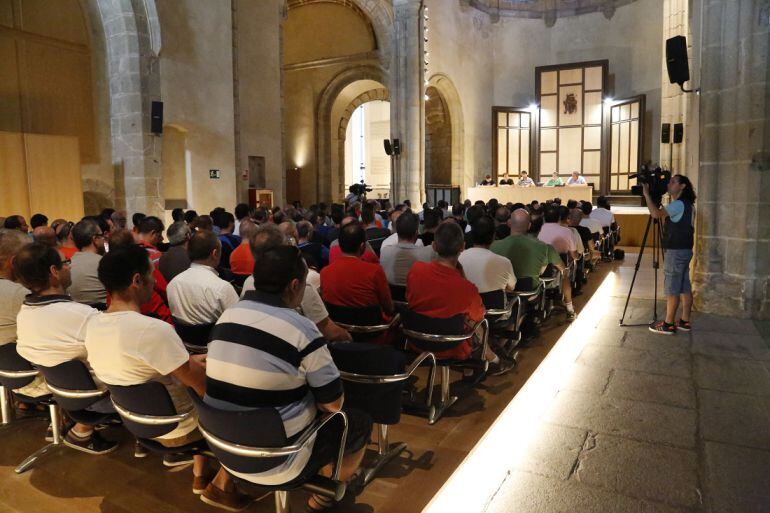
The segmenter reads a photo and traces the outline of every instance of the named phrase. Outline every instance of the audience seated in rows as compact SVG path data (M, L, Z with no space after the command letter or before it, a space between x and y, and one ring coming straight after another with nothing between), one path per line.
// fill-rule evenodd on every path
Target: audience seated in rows
M582 201L580 205L581 210L583 215L583 218L580 224L585 227L589 228L592 234L600 235L603 231L601 223L595 219L590 216L593 210L593 206L591 202L586 201Z
M396 218L395 224L397 240L397 244L383 247L381 251L380 262L384 271L389 284L405 288L407 281L407 276L414 263L418 261L430 262L435 254L431 246L425 248L418 237L419 220L417 215L408 210Z
M232 284L220 278L216 268L221 259L222 243L213 232L203 231L194 233L188 244L188 252L191 263L189 268L176 276L167 286L168 303L174 321L193 326L214 324L224 311L238 301L238 296Z
M153 268L154 287L150 298L141 307L141 313L172 323L171 314L167 304L167 281L158 269L158 265L162 254L157 247L163 240L164 225L159 218L152 216L143 216L134 236L137 244L146 250Z
M483 216L474 221L471 232L473 234L474 246L463 251L459 257L459 262L466 278L475 285L480 294L493 291L504 290L508 292L514 291L516 283L516 277L510 260L489 250L495 238L495 222L488 216Z
M298 240L296 246L300 249L309 265L315 269L320 270L328 264L329 256L329 249L322 244L318 242L313 241L314 229L312 223L306 220L298 222L296 226Z
M160 257L158 265L158 269L168 283L172 281L176 276L190 267L191 262L187 250L188 246L188 242L192 234L190 227L185 221L176 221L170 225L166 231L166 235L169 242L169 249Z
M104 287L98 279L98 265L105 252L105 237L95 220L85 217L72 228L72 238L78 250L71 258L71 285L67 292L74 301L95 307L106 304L107 293Z
M340 234L346 225L352 223L356 223L359 221L354 217L348 216L343 218L337 232L337 239L334 240L330 246L329 257L329 265L333 264L336 260L342 256L343 252L340 246ZM379 263L379 258L372 247L365 241L365 248L361 258L363 261L376 264Z
M230 254L230 269L233 274L237 276L247 276L251 275L254 265L253 255L251 251L250 242L257 230L257 225L249 219L243 219L239 225L241 237L241 242L237 248Z
M608 199L604 196L600 196L597 200L597 207L591 211L589 217L599 222L603 228L611 228L615 223L615 218L610 209L611 207Z

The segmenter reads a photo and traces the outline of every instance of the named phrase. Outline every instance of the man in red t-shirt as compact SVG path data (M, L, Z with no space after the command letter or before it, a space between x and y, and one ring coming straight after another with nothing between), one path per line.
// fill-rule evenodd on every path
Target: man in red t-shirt
M432 246L438 257L430 262L415 262L407 277L407 289L406 296L410 309L416 313L433 318L448 318L461 314L466 315L466 326L473 326L484 318L485 308L476 286L465 278L458 258L464 247L464 235L462 229L455 222L444 222L437 228ZM488 375L502 375L513 367L513 362L499 357L488 348L483 356L489 363ZM468 359L471 355L473 350L471 338L456 347L436 355L442 359Z
M377 264L379 264L379 259L377 255L369 244L365 242L365 249L363 253L359 258L366 262ZM339 244L339 240L335 240L330 244L329 259L329 265L342 256L343 252ZM353 217L344 217L340 224L340 232L348 224L354 222L359 222Z
M394 314L394 307L385 273L380 265L364 261L362 257L366 247L365 232L363 226L358 221L351 221L341 228L339 236L339 246L341 254L335 261L321 270L321 293L324 301L333 305L353 307L379 306L382 310L385 320Z
M253 274L254 260L251 249L250 242L252 238L256 233L257 227L251 220L243 219L239 227L242 240L241 244L230 254L230 269L234 275L247 276Z
M164 227L163 222L158 218L153 216L149 216L142 219L138 227L138 232L136 235L137 244L146 249L150 258L153 268L153 275L155 279L155 285L151 299L147 302L141 305L141 313L147 315L158 318L173 325L171 313L167 305L167 298L166 294L167 282L158 269L158 263L162 253L155 247L163 241L163 233Z

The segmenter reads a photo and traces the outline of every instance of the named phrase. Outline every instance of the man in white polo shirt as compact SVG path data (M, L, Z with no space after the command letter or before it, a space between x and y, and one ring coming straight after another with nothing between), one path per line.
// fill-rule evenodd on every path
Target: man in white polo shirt
M220 278L216 270L221 258L221 242L213 232L207 231L195 232L188 243L188 252L191 262L190 268L177 275L167 286L167 295L172 316L176 321L189 325L200 325L213 324L226 309L238 302L238 295L231 284Z
M90 320L99 315L98 311L91 307L76 302L64 292L71 284L69 260L62 261L60 254L54 248L40 243L35 243L22 248L13 261L13 272L32 293L26 297L17 317L17 350L20 355L35 365L51 367L73 360L86 360L87 354L85 339ZM63 441L65 445L89 454L107 454L117 449L117 442L104 440L91 426L77 423L66 434ZM101 401L90 408L95 411L108 412L109 408Z
M590 218L599 222L603 228L609 228L615 223L615 219L614 215L611 211L609 200L604 196L600 196L597 200L597 206L590 214Z
M489 249L494 240L495 232L495 222L491 217L484 215L473 222L471 232L475 246L460 253L459 260L466 278L476 286L480 294L493 291L505 290L511 293L514 289L516 284L516 278L514 274L511 261L507 258L494 253Z

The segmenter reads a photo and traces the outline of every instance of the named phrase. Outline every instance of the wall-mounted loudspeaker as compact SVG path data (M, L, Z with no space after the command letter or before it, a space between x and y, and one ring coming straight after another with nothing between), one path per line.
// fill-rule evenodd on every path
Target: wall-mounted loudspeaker
M677 83L680 87L690 79L689 70L686 38L683 36L676 36L666 40L666 61L668 74L670 83Z
M392 149L394 155L400 155L401 151L400 140L398 139L394 139L393 141L393 145Z
M393 155L393 150L391 145L391 141L388 139L384 139L383 141L385 153L390 156Z
M163 102L157 101L151 101L151 132L158 135L162 134L163 128Z
M664 123L663 125L662 123L661 134L661 142L662 144L666 144L670 143L670 138L671 124L669 123Z
M674 123L673 137L673 141L675 144L682 143L683 141L683 124L681 123L676 123L675 125Z

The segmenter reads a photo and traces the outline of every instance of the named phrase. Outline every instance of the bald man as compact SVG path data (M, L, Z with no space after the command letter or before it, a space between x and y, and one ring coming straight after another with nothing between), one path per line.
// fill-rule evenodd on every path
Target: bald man
M382 252L385 247L397 245L400 241L396 232L396 222L399 217L407 210L411 212L412 211L407 209L405 210L396 210L391 214L390 219L390 227L392 234L384 240L381 246L380 252ZM420 247L424 247L423 241L418 238L414 243L415 246Z
M566 268L559 255L553 247L527 235L531 223L529 213L523 209L517 209L512 215L508 222L511 230L510 236L494 242L491 247L491 251L510 260L517 280L516 290L533 290L537 285L541 274L549 264L562 271ZM576 315L572 304L572 291L568 273L564 273L563 284L564 305L567 311L567 321L573 321Z
M366 249L360 259L366 262L375 263L379 263L379 258L369 243L366 241ZM338 239L335 239L330 246L329 255L329 264L331 264L342 255L342 253ZM357 219L351 216L344 217L340 224L340 232L343 227L352 222L357 221Z
M57 239L55 230L49 226L38 226L33 230L32 234L35 241L46 245L52 247L57 248Z

